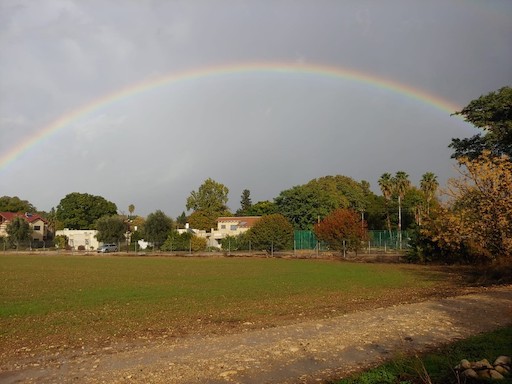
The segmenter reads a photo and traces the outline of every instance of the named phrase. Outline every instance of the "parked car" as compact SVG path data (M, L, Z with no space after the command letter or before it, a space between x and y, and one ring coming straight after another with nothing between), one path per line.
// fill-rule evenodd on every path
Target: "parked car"
M118 249L117 245L113 244L104 244L98 248L97 251L98 253L102 253L117 252L118 250Z

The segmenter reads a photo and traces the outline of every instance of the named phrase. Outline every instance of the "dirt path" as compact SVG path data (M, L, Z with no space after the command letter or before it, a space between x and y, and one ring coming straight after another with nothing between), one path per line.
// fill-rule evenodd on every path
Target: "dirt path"
M422 350L481 332L488 331L512 323L512 286L482 289L479 293L353 313L329 319L240 333L231 335L177 339L171 342L128 345L115 349L108 347L93 351L82 350L63 354L55 354L12 363L0 368L0 383L213 383L312 383L344 375L393 356L393 352L407 350Z

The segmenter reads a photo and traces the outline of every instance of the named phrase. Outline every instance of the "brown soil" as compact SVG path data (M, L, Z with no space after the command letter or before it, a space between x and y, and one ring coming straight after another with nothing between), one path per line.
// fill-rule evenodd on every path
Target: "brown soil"
M512 285L498 287L462 288L449 292L444 287L425 293L404 292L401 296L387 298L384 302L354 302L350 313L313 318L311 313L299 319L284 319L276 326L248 323L221 326L217 329L186 336L172 337L147 337L115 342L101 346L63 349L50 344L43 353L31 353L31 347L13 352L11 356L3 356L0 374L0 383L253 383L307 383L320 382L336 377L341 377L393 357L396 352L421 351L478 333L495 329L512 323Z

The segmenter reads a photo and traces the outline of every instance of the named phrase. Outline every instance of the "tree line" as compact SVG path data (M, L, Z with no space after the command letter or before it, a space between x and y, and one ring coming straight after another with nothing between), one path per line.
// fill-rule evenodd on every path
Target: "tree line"
M406 172L385 173L378 179L381 195L373 194L367 181L358 181L342 175L320 177L282 191L275 199L253 203L248 188L242 191L239 208L234 214L227 208L229 188L209 177L186 200L185 211L174 220L159 210L144 217L134 216L135 206L129 205L129 215L117 215L117 205L99 196L75 192L64 197L56 208L43 214L54 228L87 229L98 229L98 241L119 241L129 232L133 240L143 238L167 250L191 245L191 240L177 235L176 229L189 223L192 228L206 230L216 227L216 218L224 216L263 216L261 222L269 228L258 228L239 239L226 239L240 244L250 242L257 247L261 233L266 233L264 242L284 249L290 246L291 237L282 243L272 234L285 227L286 231L301 230L313 230L319 239L327 241L333 249L339 249L341 240L356 244L365 238L367 229L384 229L401 233L404 228L413 233L411 258L418 261L439 260L492 260L504 257L510 258L512 245L512 172L511 168L512 144L512 88L504 87L472 101L460 111L454 113L481 129L481 133L467 139L454 138L449 146L454 150L452 157L457 160L460 177L452 181L440 192L448 198L444 203L440 201L436 174L428 172L423 175L418 187L412 185ZM34 211L35 207L26 201L5 196L0 199L0 211ZM197 247L203 246L196 240Z

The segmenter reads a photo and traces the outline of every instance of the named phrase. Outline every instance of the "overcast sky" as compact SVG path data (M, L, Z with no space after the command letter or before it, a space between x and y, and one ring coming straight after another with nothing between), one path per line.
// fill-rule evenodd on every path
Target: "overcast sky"
M230 209L237 210L243 188L250 190L253 202L273 199L281 191L322 176L340 174L368 181L376 192L381 173L405 170L416 185L424 172L434 171L443 185L454 174L449 145L451 137L468 137L479 132L445 110L396 90L406 86L463 108L469 101L512 82L512 0L469 1L455 0L337 0L178 1L168 0L0 0L0 158L65 116L118 91L154 78L220 66L236 66L253 63L285 64L291 71L271 72L260 71L199 77L132 94L94 108L0 166L0 196L18 196L33 203L39 210L51 210L67 193L78 192L103 196L126 213L130 204L135 204L137 214L144 215L160 209L174 218L185 210L186 197L210 177L230 188ZM353 70L397 84L394 91L367 83L313 73L296 73L292 68L327 66Z

